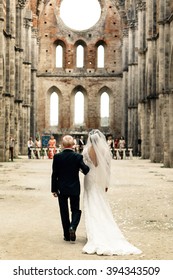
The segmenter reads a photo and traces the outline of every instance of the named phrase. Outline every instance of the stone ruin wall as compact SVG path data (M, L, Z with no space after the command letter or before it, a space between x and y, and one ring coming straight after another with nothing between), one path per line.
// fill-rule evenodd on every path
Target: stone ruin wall
M116 7L112 6L110 1L101 1L102 5L102 16L98 23L92 28L86 31L74 31L66 27L59 17L59 13L60 1L49 1L43 8L39 17L39 59L37 76L38 76L37 84L38 100L38 127L39 133L48 132L68 131L75 130L73 121L74 117L73 92L75 88L83 88L85 92L86 107L85 110L85 121L84 130L88 131L89 129L99 127L101 130L100 123L99 92L105 87L110 95L110 124L108 132L118 136L121 136L121 122L122 118L121 105L121 59L121 22L119 14ZM50 127L49 119L50 119L49 103L51 88L56 89L60 92L60 103L59 126L55 128ZM104 42L106 46L105 51L105 65L104 69L97 69L96 64L96 46L99 41ZM55 50L56 44L60 41L65 46L64 67L61 69L55 67ZM83 69L76 67L76 43L79 41L83 42L85 47L85 65Z

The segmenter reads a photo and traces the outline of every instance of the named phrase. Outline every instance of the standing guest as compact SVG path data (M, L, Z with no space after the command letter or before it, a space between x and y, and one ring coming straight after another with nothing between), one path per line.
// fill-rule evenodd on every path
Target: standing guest
M85 141L83 136L81 136L79 140L79 153L82 153L83 152L84 144L85 146Z
M27 143L28 149L28 159L31 159L31 149L34 145L34 142L32 141L32 137L30 137Z
M125 147L125 140L123 136L122 135L119 141L119 149L124 149Z
M75 137L74 138L74 144L73 148L76 153L77 151L77 141Z
M9 144L10 158L12 162L14 158L14 150L15 140L13 136L10 136L10 142Z
M119 138L119 142L120 156L122 160L123 158L123 150L125 147L125 140L123 136L121 136L120 140Z
M35 149L35 155L38 160L40 157L39 149L41 149L41 142L39 138L40 137L36 137L35 143L35 147L36 151Z
M118 152L119 144L119 139L117 138L115 138L114 143L114 155L115 159L120 159L119 150Z
M80 188L79 171L82 171L85 175L89 172L89 168L83 161L83 157L81 154L74 152L73 148L74 144L74 140L72 136L67 135L63 137L62 143L63 149L61 153L55 154L53 159L52 170L51 191L54 197L58 197L61 218L63 230L64 238L65 241L70 241L74 242L76 239L76 230L80 220L81 214L81 210L79 209L80 205ZM68 203L68 199L70 200L71 218L70 220Z
M54 155L56 152L56 140L52 134L48 143L48 158L51 159L52 159Z
M117 149L119 144L119 139L117 137L114 142L114 148Z
M112 154L112 158L114 155L114 142L112 138L112 136L109 136L107 140L107 143Z

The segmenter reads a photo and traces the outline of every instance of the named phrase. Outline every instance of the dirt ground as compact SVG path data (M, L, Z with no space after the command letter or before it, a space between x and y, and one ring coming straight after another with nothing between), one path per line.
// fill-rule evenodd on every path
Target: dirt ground
M0 163L0 223L1 227L0 234L0 259L3 260L105 260L173 260L173 169L164 168L162 164L154 164L149 161L136 158L132 160L112 160L111 181L111 185L107 195L116 221L127 239L136 246L142 250L143 254L134 256L100 256L83 254L82 249L86 240L84 221L84 213L78 228L76 244L71 244L63 240L62 231L57 202L57 199L52 196L50 192L50 183L52 160L48 159L27 159L27 157L22 157L11 162ZM83 175L81 174L81 184L83 184ZM82 191L81 198L81 210L82 208Z

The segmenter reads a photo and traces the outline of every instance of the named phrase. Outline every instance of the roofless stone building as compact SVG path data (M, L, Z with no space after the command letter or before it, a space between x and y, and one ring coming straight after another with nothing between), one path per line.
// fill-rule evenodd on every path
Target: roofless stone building
M77 134L84 134L93 128L98 128L107 134L111 134L115 137L124 136L128 146L133 148L134 154L138 154L138 144L141 139L141 156L155 162L162 162L167 167L173 167L173 0L98 0L100 11L100 16L97 22L88 29L78 30L68 27L60 15L62 0L0 0L0 161L9 161L9 139L12 134L16 139L15 154L27 154L27 140L31 136L50 134L61 135L65 133ZM76 117L80 111L82 112L78 121ZM104 116L103 109L107 107L107 112ZM78 58L82 55L82 59Z

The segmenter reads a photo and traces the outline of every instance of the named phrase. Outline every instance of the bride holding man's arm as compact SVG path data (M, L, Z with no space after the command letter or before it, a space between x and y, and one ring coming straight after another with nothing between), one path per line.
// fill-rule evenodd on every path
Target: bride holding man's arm
M139 254L142 252L126 240L119 228L114 220L109 204L105 195L109 187L110 179L110 168L112 156L109 148L107 144L105 136L97 129L91 131L88 136L88 140L83 152L83 156L85 164L89 166L90 172L85 176L84 181L84 204L85 224L86 228L87 242L83 248L83 253L93 254L95 253L99 255L116 255Z

